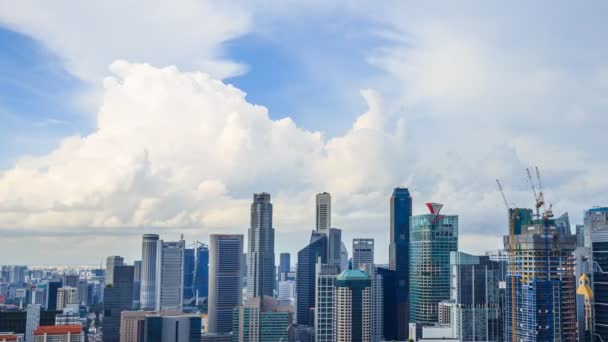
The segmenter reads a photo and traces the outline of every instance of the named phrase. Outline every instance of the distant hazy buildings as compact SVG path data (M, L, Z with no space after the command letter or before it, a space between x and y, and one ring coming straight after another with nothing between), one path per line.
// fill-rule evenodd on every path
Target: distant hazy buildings
M56 310L63 310L63 308L70 304L78 304L77 289L73 287L62 287L57 290L57 299Z
M158 246L159 236L156 234L144 234L142 244L141 282L140 299L140 305L143 310L154 310L156 306L157 265L158 257Z
M124 258L120 256L108 256L106 259L105 281L105 285L111 285L113 282L113 270L115 266L120 266L124 265Z
M316 195L316 231L326 235L331 226L331 196L328 192L324 192Z
M416 323L432 323L438 321L438 302L450 299L450 252L456 252L458 245L458 216L452 215L438 215L442 205L436 204L428 204L431 214L419 215L411 217L410 238L410 321Z
M248 231L247 272L247 297L252 298L260 296L274 296L275 276L275 269L274 242L275 238L272 218L273 214L272 205L270 201L270 194L266 193L253 194L253 203L251 204L250 227Z
M243 235L227 235L211 234L210 239L209 250L210 254L209 265L209 276L208 321L207 331L210 333L227 333L233 330L233 310L242 303L241 279L242 273Z
M410 219L412 215L412 198L407 188L395 188L390 200L390 234L389 257L390 269L395 271L397 291L396 292L396 312L388 311L391 307L385 309L385 316L395 316L397 326L392 328L387 332L392 336L391 330L395 331L397 335L392 338L404 341L408 336L408 324L410 320L409 314L410 310L410 283L409 279L410 269L409 249L410 237Z

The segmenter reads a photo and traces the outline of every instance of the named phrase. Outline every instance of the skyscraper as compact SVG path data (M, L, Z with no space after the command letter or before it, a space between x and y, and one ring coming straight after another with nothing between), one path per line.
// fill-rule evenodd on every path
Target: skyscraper
M123 311L121 315L120 328L120 342L162 342L166 341L179 342L197 342L201 340L201 319L200 315L192 314L184 314L172 311L158 312L132 311Z
M53 278L48 282L46 302L46 308L49 310L55 310L57 306L57 299L58 289L62 287L62 280L59 278Z
M334 338L334 303L335 281L341 268L337 265L331 265L316 263L316 270L315 319L314 317L315 329L315 342L333 342Z
M499 282L502 275L499 262L491 261L488 256L475 256L460 252L451 252L450 258L452 283L451 288L452 317L451 322L456 338L462 341L502 341L501 316L503 309L500 305L499 288Z
M555 221L549 218L534 219L531 223L522 226L521 234L514 234L513 245L517 247L513 252L513 265L510 260L506 283L505 337L509 342L513 339L520 341L576 341L576 306L575 301L576 281L574 273L574 259L572 253L576 246L576 237L556 226ZM505 249L510 249L510 236L504 237Z
M132 309L133 298L134 266L121 265L113 267L112 272L113 276L111 284L106 285L104 291L103 332L103 342L118 342L120 339L120 331L121 312Z
M410 219L412 215L412 199L408 189L399 187L394 189L393 193L390 200L390 234L389 255L390 269L395 271L397 291L396 306L397 312L389 312L385 311L385 316L393 316L397 318L397 339L402 340L407 339L409 331L410 291L409 275L410 271L409 246L410 238Z
M360 269L368 272L369 267L373 266L374 262L374 239L363 239L357 238L353 240L353 255L352 257L353 269Z
M41 305L31 304L27 306L26 326L25 341L34 341L33 334L38 327L40 323Z
M291 307L279 306L277 300L271 297L256 297L248 300L245 304L234 309L233 318L233 341L238 342L263 341L278 341L291 342L295 341L294 330L292 326L293 314L291 311Z
M316 231L326 235L331 226L331 197L330 193L324 192L316 195Z
M157 272L159 236L156 234L144 234L142 244L141 282L140 297L140 306L142 310L154 310L156 307L156 296Z
M207 245L197 242L196 251L196 258L195 277L194 281L195 285L195 293L198 298L204 298L208 297L209 271L209 249Z
M114 266L120 266L124 265L124 258L120 256L108 256L106 259L105 283L105 285L109 285L113 283L113 272Z
M195 267L196 254L194 248L186 248L184 251L183 274L184 276L183 295L183 301L185 306L194 304L196 297L195 288L194 290Z
M157 275L156 296L156 311L181 311L183 304L183 267L185 243L183 239L178 240L180 241L168 242L160 240L158 244L158 259L156 275Z
M253 194L253 202L251 205L251 225L248 231L247 272L247 297L252 298L260 296L268 296L273 297L274 293L275 280L274 231L272 217L273 216L272 205L270 201L270 194L267 193Z
M284 281L289 280L288 278L288 274L291 270L290 255L290 253L281 253L280 256L279 272L278 279L280 281Z
M327 263L327 251L328 237L324 234L313 231L309 244L304 248L298 252L297 267L297 274L296 291L297 301L296 314L297 324L312 327L313 319L310 312L315 305L315 270L317 262Z
M446 215L438 215L442 205L432 203L428 203L430 214L412 216L411 221L409 244L410 248L410 321L414 323L432 323L438 321L438 303L450 299L450 252L457 252L458 240L458 216Z
M210 252L209 267L209 286L208 309L208 321L207 332L212 333L228 333L232 331L233 325L233 310L242 303L241 279L242 273L243 235L228 235L212 234L210 237L209 254Z
M585 212L585 226L584 230L585 236L585 246L590 248L593 270L591 278L591 287L594 293L592 306L594 322L593 328L594 340L599 341L608 341L608 247L608 207L599 207L590 209Z
M338 275L335 282L336 286L335 291L335 336L334 341L339 342L371 342L372 336L372 298L371 281L367 273L359 270L347 270Z
M63 308L70 304L77 304L78 300L77 293L77 289L73 287L62 287L57 290L57 299L56 310L63 310Z
M140 297L141 291L141 268L142 264L140 260L136 260L135 262L134 260L134 270L133 291L133 307L135 308L139 308Z

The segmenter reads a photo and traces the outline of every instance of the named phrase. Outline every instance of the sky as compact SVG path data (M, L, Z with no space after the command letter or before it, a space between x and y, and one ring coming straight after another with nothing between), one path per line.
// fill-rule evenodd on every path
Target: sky
M498 248L507 229L506 210L494 180L501 179L508 201L520 207L532 207L534 199L524 169L539 166L545 195L557 214L568 212L572 225L581 223L585 208L608 205L608 165L605 156L608 121L608 47L604 42L608 32L605 2L529 1L496 2L462 1L447 7L445 2L374 1L273 1L224 2L185 0L170 2L108 1L96 3L0 0L0 263L41 264L96 264L109 255L123 255L128 261L140 258L141 233L158 233L166 240L208 241L209 233L247 233L252 193L266 191L272 195L277 255L283 251L294 253L305 246L315 225L314 197L317 192L332 192L332 224L341 229L348 248L353 237L374 237L377 245L388 247L390 196L394 187L407 186L413 194L415 215L426 213L425 202L444 203L443 213L459 215L459 249L474 254ZM387 263L387 248L376 248L376 262Z

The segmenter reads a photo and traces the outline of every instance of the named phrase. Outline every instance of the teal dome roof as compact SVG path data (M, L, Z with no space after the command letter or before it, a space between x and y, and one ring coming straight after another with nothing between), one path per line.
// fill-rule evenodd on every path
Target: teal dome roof
M368 280L370 279L369 275L365 272L360 270L346 270L339 274L336 279L339 280Z

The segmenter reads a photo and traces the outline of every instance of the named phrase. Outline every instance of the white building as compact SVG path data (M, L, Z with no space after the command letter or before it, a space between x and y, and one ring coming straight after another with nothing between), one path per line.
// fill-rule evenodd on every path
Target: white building
M334 304L335 282L336 278L339 273L339 265L329 265L318 263L316 264L315 279L316 283L315 290L315 342L332 342L334 338Z
M165 311L172 310L181 311L183 303L183 269L185 242L183 238L175 242L167 242L160 240L158 244L158 261L156 275L157 273L156 300L156 311Z
M31 304L27 306L26 321L26 327L25 340L29 342L34 340L34 332L38 327L40 322L40 318L41 304Z
M278 285L278 299L280 305L292 304L295 299L295 291L296 285L295 281L290 280L286 281L280 281Z
M331 197L330 193L324 192L316 195L316 230L321 233L327 234L331 226Z
M67 305L72 304L78 304L77 288L72 287L62 287L58 289L57 294L57 301L56 310L63 310Z
M364 238L357 238L353 239L353 243L352 268L367 271L367 267L374 264L374 239Z

